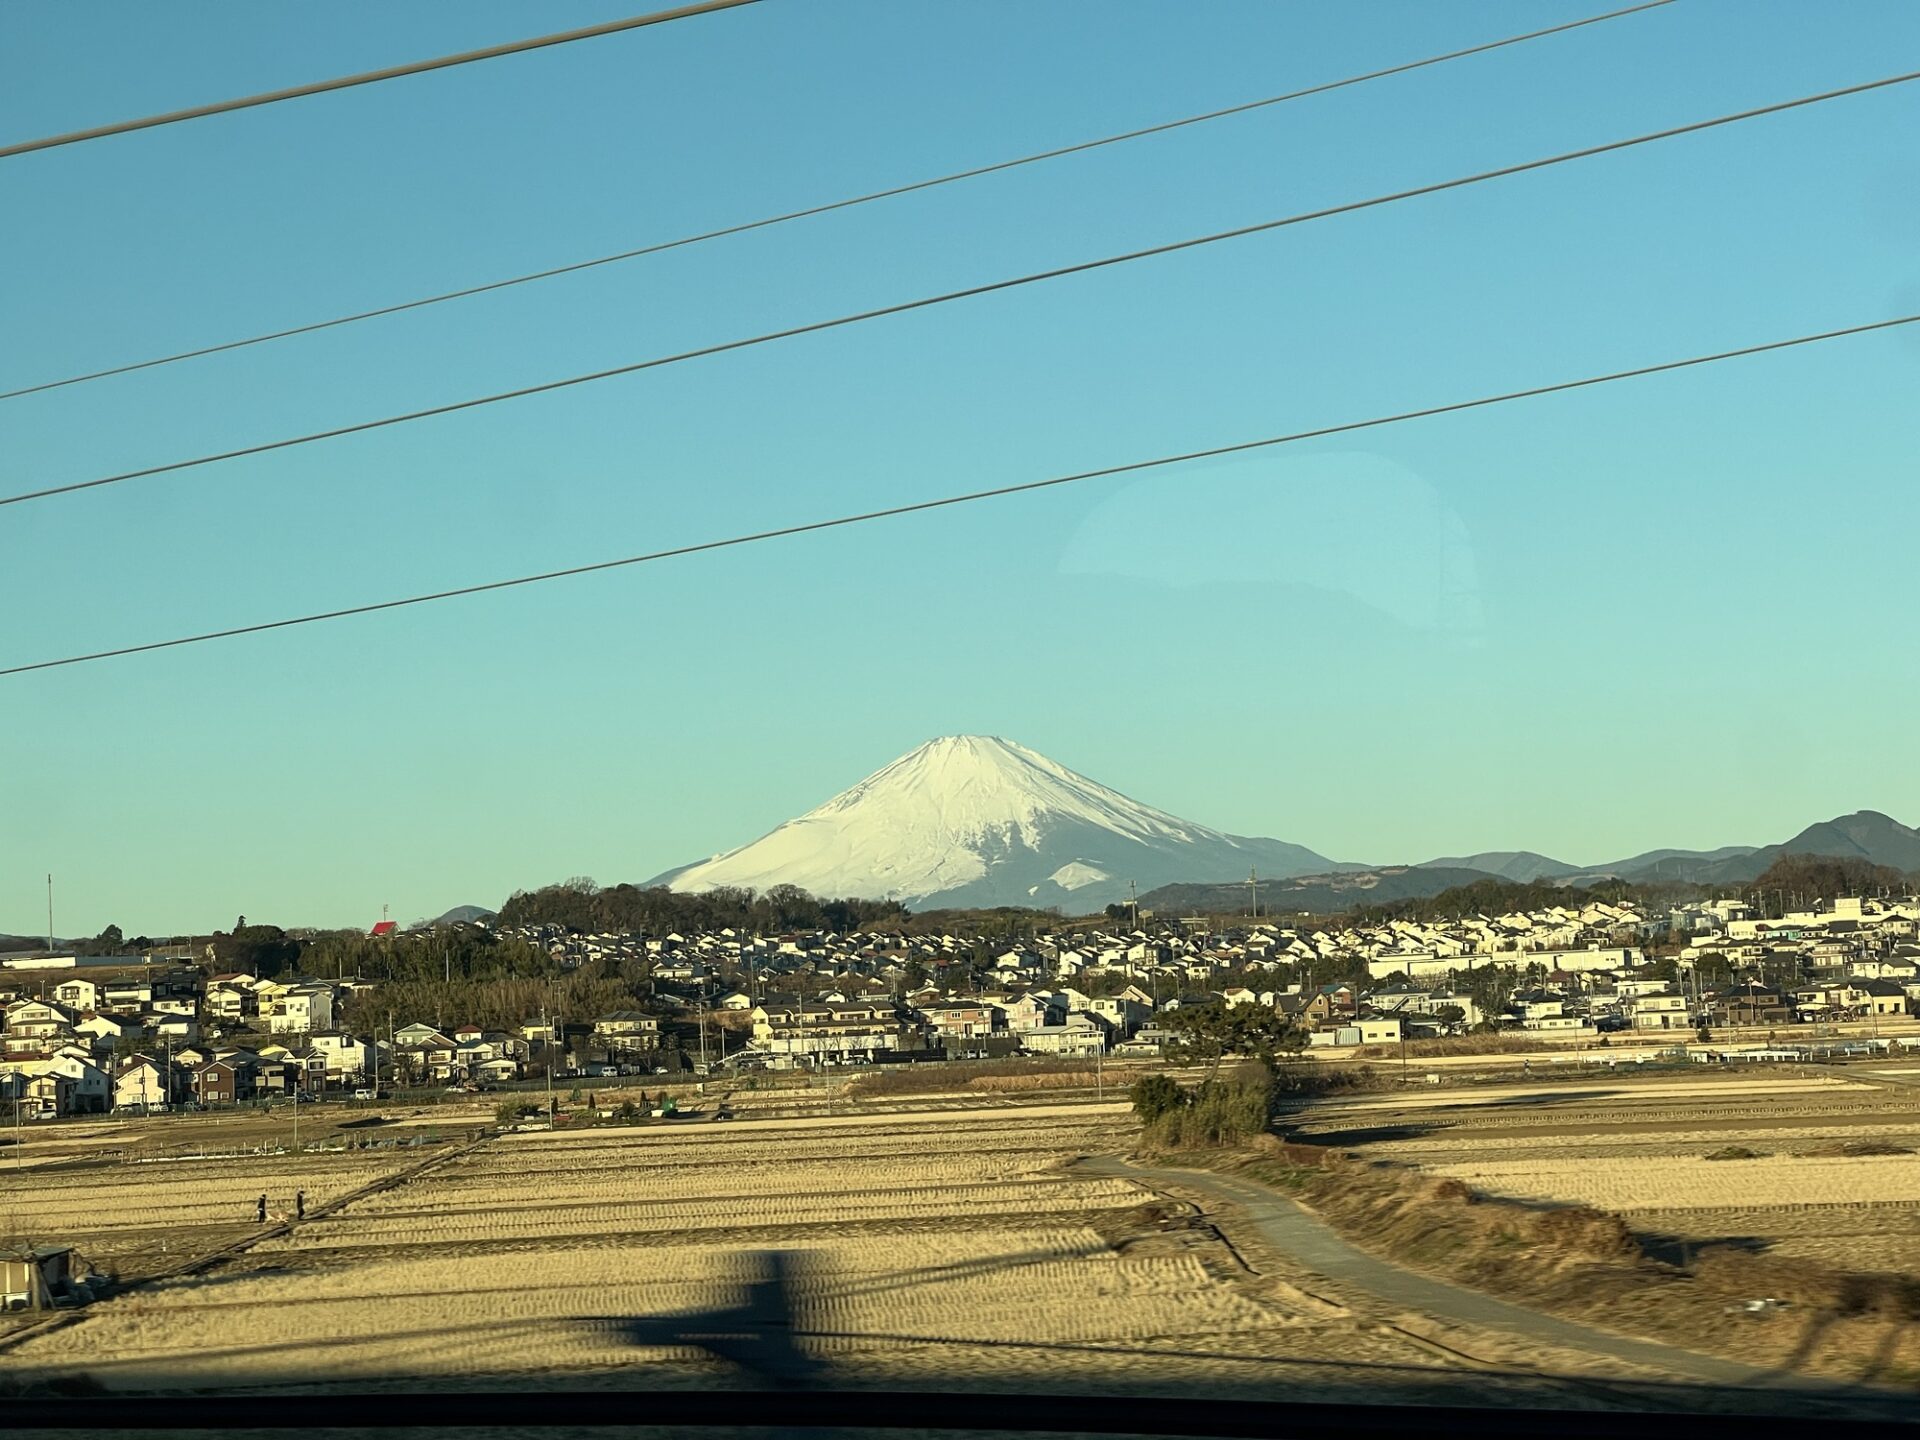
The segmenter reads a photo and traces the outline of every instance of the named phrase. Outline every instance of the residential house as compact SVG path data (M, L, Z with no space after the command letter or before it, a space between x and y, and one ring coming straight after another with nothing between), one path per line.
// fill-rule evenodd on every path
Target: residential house
M118 1043L138 1038L144 1033L140 1018L97 1012L82 1015L72 1028L76 1037L84 1037L94 1049L110 1051Z
M1104 1020L1088 1012L1075 1012L1067 1015L1061 1023L1031 1027L1019 1032L1020 1048L1028 1053L1055 1055L1076 1058L1088 1058L1102 1054L1107 1047L1108 1033Z
M72 1011L91 1011L99 1007L100 986L92 981L77 977L63 981L54 987L53 1000Z
M859 1002L836 1004L809 1001L802 1007L789 1002L765 1002L754 1010L753 1040L756 1046L790 1064L847 1063L872 1060L880 1054L922 1051L927 1047L927 1029L919 1020L903 1018L891 1004L881 1005Z
M76 1016L62 1006L43 1000L21 1000L7 1008L4 1041L4 1055L8 1060L32 1058L49 1054L62 1042L73 1037Z
M135 1054L123 1061L113 1078L113 1106L116 1110L124 1108L165 1109L182 1097L185 1088L183 1072L163 1057Z
M195 1099L204 1105L237 1103L252 1096L252 1066L238 1059L221 1058L208 1061L192 1072L191 1081Z
M595 1018L592 1024L592 1032L595 1042L614 1054L657 1051L659 1044L659 1020L657 1016L634 1010L620 1010Z
M982 1000L954 999L925 1003L916 1007L918 1013L928 1024L937 1043L968 1041L1004 1033L1007 1028L1006 1012L999 1006Z
M1036 994L1028 994L996 1003L1006 1018L1006 1029L1017 1033L1058 1022L1065 1014L1065 1006L1053 997Z
M1633 1027L1638 1030L1685 1029L1690 1027L1687 998L1679 993L1665 992L1639 995L1630 1000Z
M1865 1014L1876 1017L1902 1015L1909 1012L1909 1004L1906 989L1901 984L1889 979L1871 979L1861 982L1860 988L1866 993L1862 1007Z
M330 1029L334 1022L333 991L324 985L304 985L275 995L264 1012L269 1032L276 1034L307 1034Z

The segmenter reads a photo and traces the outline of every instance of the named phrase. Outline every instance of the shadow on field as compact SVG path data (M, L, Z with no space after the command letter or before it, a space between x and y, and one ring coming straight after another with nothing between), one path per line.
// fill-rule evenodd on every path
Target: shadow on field
M751 1255L752 1272L739 1303L723 1309L666 1317L590 1317L576 1323L595 1331L616 1335L637 1348L690 1347L702 1349L759 1379L805 1389L817 1381L824 1366L797 1346L794 1282L804 1278L805 1252L766 1250Z
M1444 1124L1394 1123L1325 1130L1298 1129L1287 1132L1285 1137L1295 1143L1342 1148L1417 1140L1449 1127Z

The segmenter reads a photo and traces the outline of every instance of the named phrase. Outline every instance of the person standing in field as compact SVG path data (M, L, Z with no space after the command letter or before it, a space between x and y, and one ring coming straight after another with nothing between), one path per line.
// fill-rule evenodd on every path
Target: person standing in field
M295 1219L304 1221L305 1209L305 1201L304 1190L296 1192L295 1201Z
M263 1193L258 1197L256 1219L257 1223L265 1224L267 1216L267 1196Z

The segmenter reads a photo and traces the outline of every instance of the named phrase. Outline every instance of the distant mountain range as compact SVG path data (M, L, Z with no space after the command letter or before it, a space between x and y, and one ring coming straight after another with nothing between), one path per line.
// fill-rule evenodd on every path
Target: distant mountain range
M1531 851L1500 851L1441 858L1414 865L1299 876L1261 887L1262 908L1275 912L1336 913L1359 905L1425 898L1490 877L1521 884L1591 884L1610 879L1641 883L1664 881L1708 885L1732 885L1755 880L1784 855L1817 855L1859 859L1909 873L1920 872L1920 832L1876 811L1863 811L1809 826L1788 841L1760 847L1730 846L1708 851L1658 849L1604 865L1584 868ZM1159 913L1245 913L1251 898L1245 881L1232 885L1171 884L1139 897L1142 905Z
M1522 883L1544 880L1576 881L1615 878L1633 881L1667 880L1706 884L1742 883L1757 878L1784 854L1813 854L1861 859L1908 873L1920 871L1920 832L1879 812L1865 810L1809 826L1787 841L1761 846L1729 846L1709 851L1659 849L1597 866L1578 866L1530 851L1491 852L1424 862L1427 867L1478 870Z
M1754 879L1784 853L1852 856L1905 871L1920 870L1920 833L1878 812L1865 811L1813 825L1783 843L1701 850L1662 849L1587 867L1526 850L1484 852L1389 866L1336 862L1298 843L1228 834L1141 804L1013 741L988 736L951 736L928 742L804 815L735 850L665 872L649 883L694 892L726 886L760 890L789 883L822 897L895 898L916 908L1028 906L1086 914L1127 898L1131 881L1142 901L1162 911L1244 907L1250 870L1260 877L1263 901L1278 910L1333 911L1360 903L1421 898L1487 876L1523 883L1581 883L1610 879L1727 884Z

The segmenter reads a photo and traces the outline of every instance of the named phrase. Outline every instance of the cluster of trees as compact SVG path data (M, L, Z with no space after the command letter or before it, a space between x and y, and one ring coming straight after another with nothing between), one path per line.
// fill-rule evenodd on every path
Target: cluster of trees
M1293 1019L1265 1006L1252 1004L1232 1005L1218 1001L1203 1005L1183 1006L1167 1014L1164 1024L1172 1038L1168 1053L1183 1063L1206 1063L1213 1072L1225 1057L1239 1056L1273 1066L1282 1056L1298 1054L1306 1045L1306 1031Z
M1892 867L1876 864L1862 857L1848 857L1808 854L1785 854L1777 858L1745 890L1745 898L1759 906L1764 914L1776 919L1789 911L1810 909L1816 902L1842 896L1904 893L1911 888L1912 878Z
M248 925L242 916L231 932L217 932L209 938L214 973L244 972L268 978L296 967L302 956L302 944L279 927L270 925Z
M489 981L498 979L543 978L558 974L561 968L545 949L516 938L500 937L480 927L460 925L371 937L356 930L327 932L309 938L298 950L301 968L319 977L359 976L384 981Z
M532 891L516 891L502 906L499 919L502 925L551 924L582 932L645 933L659 935L735 928L761 933L814 929L845 933L905 921L908 912L898 902L851 899L820 900L795 885L777 885L764 892L730 886L696 894L624 884L604 888L584 876Z
M545 1015L580 1022L617 1010L633 1008L638 998L633 984L617 977L574 971L545 978L504 976L485 979L403 979L369 990L356 991L345 999L339 1023L355 1034L383 1034L390 1025L420 1020L446 1025L469 1023L491 1030L513 1030L529 1019Z

